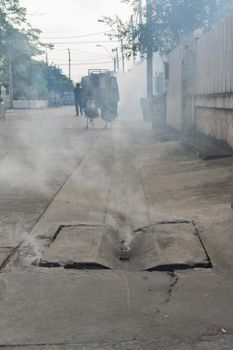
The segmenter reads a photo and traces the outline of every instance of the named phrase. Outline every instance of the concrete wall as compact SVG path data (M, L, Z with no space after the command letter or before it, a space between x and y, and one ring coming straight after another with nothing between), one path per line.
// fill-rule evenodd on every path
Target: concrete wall
M233 111L231 110L212 109L208 108L200 108L196 107L196 129L204 134L225 142L233 148Z
M212 136L219 140L223 140L233 147L233 16L229 16L217 25L208 33L199 40L197 45L196 60L196 96L195 100L196 116L196 129L204 134Z
M168 107L167 120L168 124L178 130L192 131L193 129L222 141L226 142L233 148L233 16L229 16L218 24L208 33L199 39L194 47L192 39L189 43L179 45L169 56L169 61L170 73L168 87L168 99L167 103ZM180 52L183 52L183 59L181 59Z
M14 100L13 103L13 108L18 109L35 109L46 108L48 106L48 102L44 100Z

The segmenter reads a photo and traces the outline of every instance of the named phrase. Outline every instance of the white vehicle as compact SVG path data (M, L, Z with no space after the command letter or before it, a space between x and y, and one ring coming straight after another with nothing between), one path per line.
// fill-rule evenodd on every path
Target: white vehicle
M88 127L88 118L93 126L93 119L100 117L106 122L106 126L113 121L114 121L117 116L117 111L119 99L119 93L117 79L115 73L108 70L102 69L89 69L88 76L82 77L81 81L81 85L83 93L84 107L84 112L87 118L87 129Z

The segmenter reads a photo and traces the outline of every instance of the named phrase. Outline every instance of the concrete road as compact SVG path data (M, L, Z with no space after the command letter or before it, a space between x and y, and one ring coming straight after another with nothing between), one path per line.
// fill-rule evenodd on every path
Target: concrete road
M172 130L151 130L151 126L138 119L127 120L123 115L106 131L101 121L96 122L96 129L84 130L85 120L74 118L71 107L52 110L10 113L0 127L1 140L0 179L1 190L0 205L1 222L0 251L1 266L0 283L0 348L11 349L84 349L167 349L188 350L233 349L233 283L231 278L233 263L233 212L230 206L232 167L232 158L207 161L201 160L183 146L178 135ZM110 270L82 268L40 267L41 258L47 254L63 227L106 227L114 233L119 241L130 245L139 228L165 222L174 223L193 222L213 268L198 268L190 262L185 270L159 271L150 272L128 268L127 261ZM158 242L161 255L166 254L167 242ZM172 268L177 248L166 258ZM194 251L192 239L186 247L191 255ZM63 240L64 250L69 252L70 245ZM108 246L100 245L106 254L111 252Z

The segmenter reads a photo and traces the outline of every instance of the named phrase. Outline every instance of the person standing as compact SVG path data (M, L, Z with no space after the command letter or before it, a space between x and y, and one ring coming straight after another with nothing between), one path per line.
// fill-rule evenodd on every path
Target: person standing
M83 91L80 83L77 83L75 88L74 89L75 104L76 116L79 116L79 112L82 116L83 114L83 110L84 106L83 99Z

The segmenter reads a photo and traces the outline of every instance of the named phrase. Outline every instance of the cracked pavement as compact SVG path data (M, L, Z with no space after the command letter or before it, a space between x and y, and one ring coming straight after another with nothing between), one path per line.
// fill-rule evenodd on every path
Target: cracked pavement
M233 246L233 212L230 205L232 178L232 158L206 161L199 159L182 144L178 135L171 130L154 130L140 119L128 120L121 116L110 129L104 131L101 121L96 121L96 129L84 130L85 120L74 118L72 108L25 112L11 112L1 123L0 183L1 187L0 208L1 221L0 242L0 254L2 266L0 277L0 349L55 350L88 349L208 350L232 349L233 341L233 283L231 279ZM185 220L194 221L213 266L211 269L193 268L171 272L163 271L81 270L32 266L31 262L40 257L48 247L54 234L60 225L109 225L119 232L122 240L130 242L134 231L141 227L168 220ZM10 250L6 261L6 248Z

